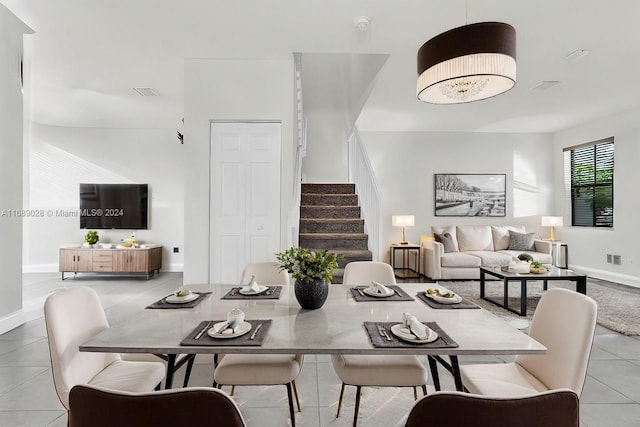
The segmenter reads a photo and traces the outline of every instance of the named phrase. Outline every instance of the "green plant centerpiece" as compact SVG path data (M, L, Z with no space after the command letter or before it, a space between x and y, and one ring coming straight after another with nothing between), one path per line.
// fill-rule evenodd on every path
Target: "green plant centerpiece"
M533 262L533 258L530 254L524 253L520 253L517 258L522 261Z
M92 245L96 244L99 240L99 236L97 231L94 231L90 230L85 234L84 239L84 240L87 244Z
M547 272L547 270L541 263L536 261L532 261L530 264L530 272L534 274L542 274Z
M302 308L309 309L316 309L321 307L325 302L328 296L329 287L332 277L338 270L338 261L342 259L342 255L324 250L313 250L296 247L292 247L284 251L277 253L276 256L281 270L286 270L295 280L294 289L296 297Z

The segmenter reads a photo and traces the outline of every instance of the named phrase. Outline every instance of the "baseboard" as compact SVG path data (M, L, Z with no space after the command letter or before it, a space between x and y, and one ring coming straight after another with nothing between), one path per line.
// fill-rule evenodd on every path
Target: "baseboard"
M590 277L609 281L626 285L640 288L640 278L635 276L628 275L604 270L596 269L583 266L573 265L568 266L577 272L585 274Z
M12 330L27 322L38 318L43 316L42 304L37 307L32 308L34 309L28 310L22 309L8 315L0 319L0 335Z
M56 264L29 264L23 265L22 269L23 273L43 273L58 272L59 266L56 262Z

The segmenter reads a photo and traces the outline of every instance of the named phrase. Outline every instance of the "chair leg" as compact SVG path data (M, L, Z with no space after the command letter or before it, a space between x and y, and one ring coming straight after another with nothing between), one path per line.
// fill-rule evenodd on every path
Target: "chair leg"
M291 427L295 427L295 414L293 402L292 388L292 384L291 383L287 383L286 385L288 398L289 409L291 421Z
M343 397L345 389L345 383L342 383L341 390L340 394L339 399L336 417L337 418L339 417L343 399Z
M354 415L353 423L353 427L357 427L357 420L359 412L360 401L361 395L361 388L362 388L359 384L356 389L356 399Z
M185 375L183 383L183 387L187 388L192 369L195 361L195 356L197 355L193 354L195 355L189 355L190 358L187 364Z
M292 380L292 383L293 391L297 406L298 410L298 412L301 412L301 408L296 384L295 380Z
M422 385L421 387L423 392L423 396L426 396L427 394L427 390L426 385Z

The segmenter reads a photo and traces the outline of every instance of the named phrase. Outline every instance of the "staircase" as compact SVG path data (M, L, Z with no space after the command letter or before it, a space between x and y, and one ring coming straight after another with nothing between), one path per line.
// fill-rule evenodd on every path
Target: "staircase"
M339 262L340 269L333 277L332 283L342 283L344 267L347 263L354 261L372 261L372 253L368 249L368 235L364 233L364 220L360 218L360 208L358 204L358 197L355 193L355 184L302 184L301 197L299 239L299 247L311 249L323 249L344 255L344 259Z

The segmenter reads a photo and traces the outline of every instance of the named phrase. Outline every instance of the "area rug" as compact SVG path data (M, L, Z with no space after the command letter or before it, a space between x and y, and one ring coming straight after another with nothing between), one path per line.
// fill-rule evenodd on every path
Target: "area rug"
M597 323L604 327L628 336L635 336L640 335L640 290L631 289L618 285L596 279L588 279L587 294L598 303L598 316ZM543 292L543 281L529 282L527 290L527 316L522 317L480 298L479 293L479 281L441 281L441 285L453 291L470 300L520 329L527 327ZM497 301L502 301L503 286L501 281L488 281L486 287L486 296ZM520 288L519 283L511 283L509 291L509 306L519 310L520 298ZM575 290L575 283L568 281L549 281L549 288L560 287Z

